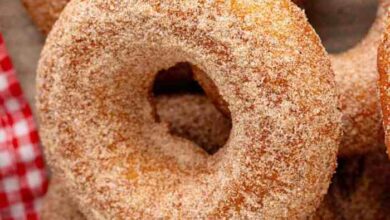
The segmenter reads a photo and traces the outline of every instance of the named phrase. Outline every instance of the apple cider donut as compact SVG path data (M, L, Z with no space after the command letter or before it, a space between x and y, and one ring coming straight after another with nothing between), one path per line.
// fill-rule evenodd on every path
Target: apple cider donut
M340 54L336 54L331 56L332 65L336 76L336 82L338 86L342 106L341 108L343 115L343 126L344 136L341 143L339 155L344 156L349 156L355 154L363 154L369 151L374 151L383 146L383 136L382 119L380 111L380 102L377 93L378 88L377 83L378 78L377 63L377 50L384 28L386 15L390 4L390 0L380 0L376 19L368 34L359 44L345 52Z
M385 141L387 148L387 152L390 157L390 77L389 79L390 71L390 23L388 22L383 38L378 50L378 60L379 80L378 84L380 89L381 103L383 118L383 124L385 132Z
M348 156L356 154L362 154L366 152L374 150L381 146L383 138L383 130L381 124L381 119L379 103L379 98L375 95L377 89L376 82L377 78L376 59L377 53L376 49L379 43L384 24L383 24L387 6L389 5L388 0L380 0L380 4L376 21L365 39L355 47L343 53L339 54L331 55L332 62L336 76L336 81L338 85L342 105L344 138L342 140L339 156ZM23 0L30 13L40 28L48 32L54 22L58 17L69 0ZM229 114L226 106L218 96L212 99L218 107L228 116ZM198 79L202 86L207 88L207 80ZM211 97L216 96L216 92L212 90L208 91L205 92ZM305 1L301 0L294 0L295 3L302 6Z
M70 0L22 0L22 2L26 9L29 14L34 22L38 27L44 34L48 34L52 27L55 22L58 18L63 9Z
M38 68L38 104L41 136L49 163L57 174L62 174L66 185L83 211L87 206L93 219L207 218L301 218L315 211L326 191L335 168L337 150L341 133L341 120L333 75L328 57L317 36L306 20L302 11L289 0L237 1L206 1L196 0L176 2L165 0L124 1L104 0L74 0L69 3L47 39ZM170 135L167 125L156 120L154 108L150 101L150 93L156 73L180 62L188 62L203 71L212 82L230 110L232 127L228 142L216 153L210 156L192 142Z
M344 135L339 152L339 156L349 156L363 154L369 151L374 151L383 146L383 138L382 119L380 111L380 102L377 93L378 88L377 85L378 76L377 65L377 48L380 42L384 27L384 21L390 4L390 0L380 0L376 20L366 37L357 45L343 53L330 55L333 68L335 72L337 86L340 94L341 108L343 115L343 131ZM220 105L220 109L226 113L226 108L218 102L214 101L215 103ZM213 97L213 92L208 92L209 97ZM304 1L309 3L311 1ZM217 96L215 99L219 100Z
M342 139L338 155L342 157L363 154L370 151L374 151L383 147L383 131L379 97L377 93L378 88L377 83L378 78L377 63L377 50L384 28L385 18L390 4L390 0L380 0L376 20L366 37L357 45L343 53L331 55L331 60L340 97L342 114L343 130L344 135ZM221 101L212 88L205 92L212 98L214 103L227 115L229 114L226 108L226 104ZM210 88L207 78L200 78L199 81L204 88ZM310 3L310 1L305 1L305 3Z
M22 0L23 3L28 12L32 19L38 27L44 34L48 34L55 22L66 5L70 0ZM305 0L291 0L301 6Z
M230 121L222 115L212 104L206 96L194 94L176 94L174 95L163 95L155 97L157 114L162 122L168 123L172 134L192 140L208 152L215 152L225 143L230 131ZM54 175L51 180L49 190L46 196L41 214L42 220L78 220L87 219L79 212L79 208L65 188L61 179Z

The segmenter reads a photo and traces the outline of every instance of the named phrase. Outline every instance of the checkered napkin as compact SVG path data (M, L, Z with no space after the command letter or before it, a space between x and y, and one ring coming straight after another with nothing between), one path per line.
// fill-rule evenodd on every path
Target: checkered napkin
M23 96L19 83L16 78L12 64L5 47L4 41L0 32L0 220L21 220L26 219L31 220L38 219L38 209L42 196L46 193L48 182L43 157L40 147L38 134L32 117L32 113L30 108Z

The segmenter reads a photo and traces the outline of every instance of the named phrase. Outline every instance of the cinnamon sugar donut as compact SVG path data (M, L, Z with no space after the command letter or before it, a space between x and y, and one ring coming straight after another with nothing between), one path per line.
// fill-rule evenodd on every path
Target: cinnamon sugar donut
M156 97L156 109L161 121L169 124L171 133L173 134L193 141L208 152L215 152L225 143L230 131L230 121L221 114L212 104L206 96L194 94L177 94L173 95L163 95ZM79 211L79 208L63 185L63 181L58 177L54 175L51 181L50 187L44 202L43 208L41 213L42 220L80 220L87 219Z
M302 218L315 210L328 187L334 168L340 133L340 117L334 79L325 51L300 9L288 0L240 1L186 1L179 4L166 0L154 1L74 0L68 4L48 38L38 67L38 106L41 124L41 135L49 163L57 174L61 173L72 194L82 208L88 207L94 219L155 218ZM193 143L170 135L166 125L157 121L150 100L150 92L156 73L180 62L188 62L200 69L212 80L231 113L232 128L228 142L215 154L210 156Z
M25 7L35 23L44 34L48 34L55 22L66 5L70 0L22 0ZM304 0L291 0L302 7Z
M390 4L390 0L380 0L376 20L373 25L368 34L359 44L343 53L330 55L333 68L335 72L337 86L340 94L341 108L343 115L343 131L344 135L340 146L339 155L342 157L363 154L370 151L374 151L383 147L383 136L382 119L380 111L380 102L377 93L378 88L377 85L378 74L377 69L377 48L380 42L384 27L384 21ZM227 115L229 115L226 106L216 94L213 88L208 87L208 79L199 79L199 81L205 89L207 94L213 99L215 104ZM310 1L305 2L310 4Z
M390 102L390 82L389 78L390 70L390 36L389 38L390 30L390 26L389 23L384 34L382 42L379 47L378 52L378 64L379 76L380 76L378 85L380 89L381 103L383 116L383 124L386 135L385 140L387 147L387 152L390 156Z
M22 0L22 2L34 22L38 27L44 34L48 34L52 27L55 22L58 18L63 9L70 0Z
M377 81L376 58L377 54L376 49L379 43L381 34L383 33L385 10L389 4L387 0L380 0L380 4L376 21L365 39L353 48L343 53L331 55L333 67L336 74L336 81L338 85L342 104L344 137L340 149L339 156L349 156L357 154L362 154L369 151L373 151L381 147L383 142L383 130L381 124L381 117L379 103L379 98L375 95L377 90L376 81ZM65 6L68 0L56 1L45 0L50 3L39 4L40 0L24 0L25 4L28 8L37 9L32 11L42 17L50 14L50 19L41 19L46 21L50 21L50 26L57 19L61 9ZM229 113L226 106L221 98L217 96L218 93L211 89L208 89L207 79L198 79L205 89L208 96L212 97L215 104L229 117ZM39 7L32 4L45 5L51 5L55 4L56 7L52 6ZM295 3L302 5L306 1L294 0ZM55 13L48 13L51 7L56 8ZM33 12L29 13L34 17ZM46 28L47 32L51 29Z
M307 218L313 220L332 220L355 219L375 220L388 218L388 211L390 208L390 186L388 183L390 180L390 164L383 151L377 151L361 156L357 156L349 158L342 158L329 190L324 200L313 216ZM81 220L86 219L78 210L78 208L69 197L67 191L62 187L61 182L58 178L53 178L46 200L44 204L42 219L71 220Z
M344 136L341 143L339 155L344 156L349 156L355 154L363 154L369 151L374 151L383 146L383 130L381 125L382 121L380 110L379 96L377 94L378 89L377 84L378 75L377 70L377 50L384 27L384 21L390 4L390 0L380 0L377 17L367 36L357 45L353 48L341 54L336 54L331 56L332 65L335 72L337 85L339 89L342 106Z

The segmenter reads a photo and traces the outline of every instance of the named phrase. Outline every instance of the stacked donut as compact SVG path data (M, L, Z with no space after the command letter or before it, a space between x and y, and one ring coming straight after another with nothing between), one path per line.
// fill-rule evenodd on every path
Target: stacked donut
M180 218L277 219L282 218L305 219L386 219L390 201L381 195L389 193L390 169L387 158L383 156L383 132L379 99L376 95L378 74L376 66L377 50L384 29L385 17L390 1L384 0L380 2L377 19L366 38L355 47L343 53L328 56L313 28L309 25L303 10L288 0L238 1L185 1L180 3L166 0L150 1L72 0L53 3L49 0L32 1L24 0L26 7L42 30L47 34L61 13L47 40L38 68L38 106L42 140L53 175L52 185L42 212L43 219L131 219ZM386 40L380 54L381 83L384 107L387 93ZM339 168L334 176L337 150L339 158ZM299 1L300 6L305 7L305 2ZM384 122L388 122L385 109Z

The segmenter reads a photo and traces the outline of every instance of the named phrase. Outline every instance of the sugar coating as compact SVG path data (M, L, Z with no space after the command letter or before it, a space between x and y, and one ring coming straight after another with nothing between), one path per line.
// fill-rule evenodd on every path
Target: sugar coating
M55 22L58 18L63 9L70 0L22 0L23 5L24 5L31 17L35 23L43 33L48 34L52 27Z
M386 9L389 4L387 0L381 0L376 21L366 38L355 47L343 53L331 55L331 60L335 73L339 92L342 105L341 105L343 116L343 131L344 135L339 153L342 157L354 155L363 154L370 151L374 151L382 146L383 135L382 122L379 103L379 98L376 94L378 89L376 84L378 77L376 65L377 49L384 26L384 18L386 14ZM24 0L26 6L39 27L47 34L54 23L58 19L61 10L65 7L69 0ZM220 104L221 100L217 96L214 100L220 109L227 112L224 104ZM304 0L295 0L294 2L299 5L303 5ZM208 92L209 97L215 95L213 90ZM205 88L208 84L202 84Z
M376 20L366 37L357 45L348 51L338 54L331 55L331 61L333 69L335 73L337 86L340 96L343 127L343 136L339 152L339 156L343 157L362 154L379 149L383 146L383 129L381 124L382 120L380 110L377 83L378 78L377 67L377 50L384 28L385 18L390 4L390 0L381 0L380 2ZM216 97L214 89L208 89L207 80L201 80L200 82L205 89L209 96L216 100L214 101L221 110L226 113L226 104L219 101L221 97ZM300 2L301 6L304 1Z
M390 157L390 141L389 137L390 133L390 127L389 123L390 115L390 77L389 79L390 71L390 31L390 25L388 21L390 19L387 17L386 27L383 36L381 43L378 49L378 61L379 81L378 83L380 91L381 103L381 108L383 116L383 124L385 132L385 142L387 146L387 151Z
M43 33L48 34L55 22L58 18L63 10L70 0L22 0L22 2L26 8L28 12L38 27ZM291 0L299 5L303 4L304 0Z
M339 159L341 160L336 174L333 178L331 186L320 206L313 215L307 219L333 220L352 219L386 219L388 216L388 210L390 206L390 200L388 196L390 192L390 187L388 183L390 180L390 164L384 152L380 151L367 153L364 157L358 155L353 157ZM59 178L54 177L51 182L48 194L47 194L41 216L43 220L47 219L70 220L81 220L86 219L78 210L78 206L74 204L66 189L63 187L62 182Z
M159 115L161 121L169 124L171 133L193 141L203 148L207 151L215 152L217 148L225 143L230 131L230 121L226 118L217 110L206 96L195 94L176 94L172 95L160 95L155 98L157 114ZM54 174L50 183L50 187L45 199L41 215L42 220L81 220L86 219L83 214L79 211L79 207L70 195L68 191L65 187L62 180Z
M341 108L343 115L343 130L344 136L341 143L339 156L348 156L362 154L380 149L383 145L383 131L377 82L378 78L377 63L377 49L381 39L385 24L385 20L390 4L390 0L380 0L377 17L367 36L355 47L347 51L340 54L331 55L331 60L335 74L340 96L341 104Z
M88 206L88 219L132 219L169 218L197 219L232 218L255 219L302 218L315 211L325 193L336 164L336 157L341 131L341 116L338 106L334 77L326 52L300 9L288 0L239 1L155 1L74 0L70 2L49 35L39 63L37 83L40 130L49 163L62 178L84 213ZM189 62L206 73L228 105L232 120L232 129L226 145L211 157L192 142L170 135L167 124L156 122L154 109L150 102L150 92L156 72L184 61Z

